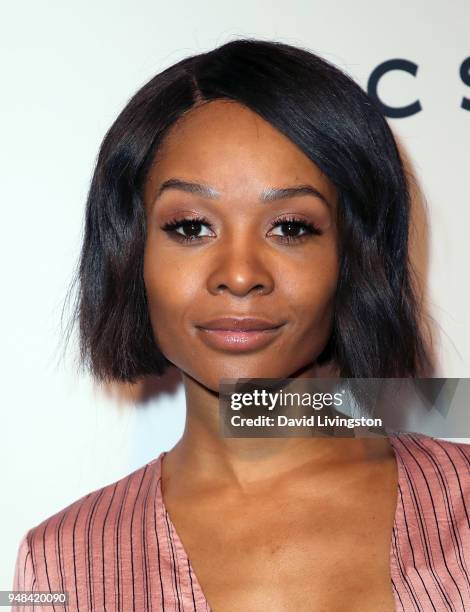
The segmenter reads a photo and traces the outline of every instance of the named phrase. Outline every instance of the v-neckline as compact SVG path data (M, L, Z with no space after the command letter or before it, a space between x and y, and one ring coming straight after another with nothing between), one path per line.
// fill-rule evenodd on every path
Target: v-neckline
M157 457L156 464L157 479L156 498L157 506L161 511L171 532L173 542L176 547L181 559L188 568L192 577L192 587L198 600L205 606L207 612L211 612L211 608L203 591L188 555L168 512L164 502L161 483L163 457L168 453L164 451ZM389 437L390 445L394 454L397 468L397 481L396 504L393 524L390 541L389 556L389 566L391 579L393 579L394 570L396 561L394 553L393 541L394 535L398 528L398 522L402 512L402 501L400 492L404 477L403 468L399 454L395 446L395 438L400 437L397 435ZM394 599L395 594L392 588Z

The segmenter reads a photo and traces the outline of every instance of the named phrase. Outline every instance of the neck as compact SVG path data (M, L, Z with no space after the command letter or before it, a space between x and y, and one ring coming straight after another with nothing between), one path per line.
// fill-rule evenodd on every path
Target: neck
M284 438L230 438L221 436L219 430L219 395L183 373L186 400L186 421L182 437L165 457L167 475L178 480L180 474L183 481L214 486L232 486L243 489L257 483L274 482L308 465L314 471L356 462L380 460L389 457L392 452L387 438L288 437ZM309 378L314 376L330 377L327 370L308 369L300 376Z

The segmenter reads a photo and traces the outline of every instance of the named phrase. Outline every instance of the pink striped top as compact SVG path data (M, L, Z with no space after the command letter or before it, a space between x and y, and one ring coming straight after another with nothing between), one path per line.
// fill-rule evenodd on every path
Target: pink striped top
M125 477L81 498L29 530L20 542L15 570L13 590L52 591L69 591L68 611L152 611L198 612L210 610L187 555L163 503L161 485L162 454ZM396 609L403 612L456 611L469 612L470 606L470 445L443 441L417 434L402 434L390 438L398 463L398 498L390 551L390 569ZM28 605L11 609L41 611L64 610L64 606L46 607Z

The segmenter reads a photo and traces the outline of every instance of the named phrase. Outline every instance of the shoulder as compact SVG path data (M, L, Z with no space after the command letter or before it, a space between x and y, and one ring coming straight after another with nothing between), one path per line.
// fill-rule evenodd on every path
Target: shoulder
M470 523L469 519L470 487L470 445L462 442L444 440L419 434L401 434L389 438L397 458L398 470L398 496L392 542L392 580L403 610L423 608L436 610L449 609L452 603L459 604L459 609L469 609L468 572L470 565Z
M151 489L156 486L157 477L160 455L148 463L119 479L80 497L60 510L29 529L22 538L17 554L15 583L26 573L38 583L44 582L38 578L42 574L49 578L50 571L56 564L59 574L68 565L85 554L95 554L98 546L103 547L113 534L128 528L138 516L144 502L149 496ZM28 573L22 569L29 565Z
M92 520L96 522L98 518L108 521L122 509L123 505L134 504L145 489L151 484L153 474L152 467L157 463L157 458L119 479L111 483L86 494L44 520L30 530L31 535L50 532L55 529L67 527L76 531Z
M417 433L407 433L391 437L390 440L397 456L402 463L409 469L413 470L417 469L427 471L437 469L443 470L447 472L461 472L462 476L470 477L469 469L470 465L470 443L445 440Z
M449 514L456 513L467 520L467 509L470 503L470 444L461 442L444 440L420 434L401 434L389 438L396 455L399 469L399 484L400 490L405 500L414 505L420 503L431 512L444 512L444 516Z

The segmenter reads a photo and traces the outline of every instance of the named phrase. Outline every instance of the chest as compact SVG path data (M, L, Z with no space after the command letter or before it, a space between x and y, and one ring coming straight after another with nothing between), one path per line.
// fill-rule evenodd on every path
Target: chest
M378 611L395 611L390 574L390 547L395 499L391 493L381 497L365 493L361 498L335 495L329 497L309 496L304 499L297 494L274 499L262 498L238 503L206 498L193 506L190 517L178 503L168 508L175 528L188 556L200 586L213 612L243 610L276 612L293 610L300 611Z

